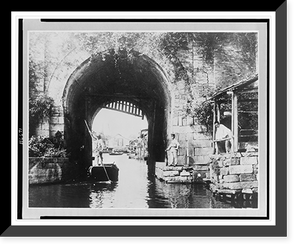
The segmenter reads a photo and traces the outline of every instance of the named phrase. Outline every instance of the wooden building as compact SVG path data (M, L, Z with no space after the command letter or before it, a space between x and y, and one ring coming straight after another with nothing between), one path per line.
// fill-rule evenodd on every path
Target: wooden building
M256 149L258 146L258 75L255 76L246 80L243 80L224 88L218 91L208 99L213 102L213 124L217 121L224 125L232 131L233 136L231 148L231 151L236 152L241 151L239 152L245 151L250 147ZM214 146L216 149L215 134L215 126L213 126L213 134Z

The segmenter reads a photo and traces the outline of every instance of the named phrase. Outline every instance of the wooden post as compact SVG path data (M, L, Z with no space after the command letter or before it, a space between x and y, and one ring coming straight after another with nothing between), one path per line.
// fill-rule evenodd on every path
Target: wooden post
M214 99L213 114L213 146L214 150L213 151L215 155L216 143L214 142L215 138L216 130L215 126L216 116L216 102Z
M217 139L215 137L216 130L215 127L215 123L216 121L220 122L220 103L219 103L215 100L214 100L213 117L213 140ZM218 147L217 142L213 142L213 145L215 154L216 154L220 153L218 151Z
M215 140L215 128L216 114L216 103L214 99L213 110L213 141ZM215 151L216 147L216 143L214 141L213 144L214 151L212 152L216 153Z
M238 101L237 94L234 92L233 91L232 98L232 129L231 127L233 134L234 138L233 139L233 151L236 152L237 152L238 148Z
M189 166L189 143L187 138L186 141L186 165Z
M122 99L120 102L120 110L123 111L125 111L123 109L124 107Z
M220 117L221 119L220 112L220 103L216 102L216 109L217 117L217 121L220 122Z

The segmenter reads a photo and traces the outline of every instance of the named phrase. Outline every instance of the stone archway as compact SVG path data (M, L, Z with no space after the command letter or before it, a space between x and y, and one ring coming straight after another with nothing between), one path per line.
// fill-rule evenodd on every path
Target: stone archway
M154 61L147 56L135 51L118 50L120 51L109 50L98 54L91 57L82 63L71 75L68 80L63 93L63 104L65 124L65 140L71 159L79 163L83 170L91 164L91 140L85 127L84 120L86 120L90 127L95 113L106 103L116 101L126 101L132 103L142 111L147 118L149 126L149 172L154 173L155 165L155 161L163 161L165 155L164 151L167 141L167 135L170 130L170 126L171 100L168 88L168 80L160 66Z

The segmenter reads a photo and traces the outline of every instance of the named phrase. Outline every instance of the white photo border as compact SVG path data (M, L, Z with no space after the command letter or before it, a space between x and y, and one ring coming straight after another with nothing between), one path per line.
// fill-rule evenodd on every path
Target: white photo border
M276 89L275 60L276 54L275 50L276 44L276 16L274 12L243 12L242 14L238 12L201 12L175 13L169 12L165 13L161 12L155 13L135 13L128 12L124 13L116 12L103 13L95 12L82 13L78 12L61 12L55 13L45 12L41 13L37 12L17 12L12 14L12 74L12 135L11 133L12 142L18 141L17 135L13 133L13 131L17 131L18 117L18 65L20 65L18 61L18 27L20 19L36 19L47 18L51 19L55 18L60 19L67 18L100 19L98 17L112 19L143 19L147 18L162 19L195 19L199 20L204 19L269 19L269 49L270 53L269 64L269 84L270 90L269 120L270 128L269 126L270 139L269 144L270 148L269 169L269 218L266 220L238 220L224 219L220 220L216 219L212 220L207 219L203 220L192 220L188 219L184 220L168 219L147 220L143 219L132 219L94 220L86 219L88 220L44 220L34 219L26 220L18 218L18 177L18 163L17 159L18 153L16 144L12 143L11 196L11 222L13 226L30 225L28 226L57 225L61 226L70 225L97 225L116 226L135 225L139 226L152 225L158 225L160 226L169 225L173 226L178 225L183 226L187 225L208 226L233 225L242 226L249 225L272 226L276 225L276 181L275 170L270 166L276 166L275 152L276 138L276 100Z

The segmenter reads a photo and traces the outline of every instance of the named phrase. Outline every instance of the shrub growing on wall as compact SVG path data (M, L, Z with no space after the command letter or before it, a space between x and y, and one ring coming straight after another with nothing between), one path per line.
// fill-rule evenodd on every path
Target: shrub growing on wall
M29 144L29 157L66 157L66 150L55 146L55 145L50 138L48 138L40 136L32 136L29 141L28 146Z
M211 134L212 136L213 130L213 104L210 102L203 102L194 109L194 114L197 118L199 123L206 126L207 130L207 132Z
M29 124L30 128L29 129L30 135L33 135L36 127L42 119L49 118L51 117L52 108L54 104L54 100L50 97L47 96L43 94L44 95L35 96L35 95L29 98Z

